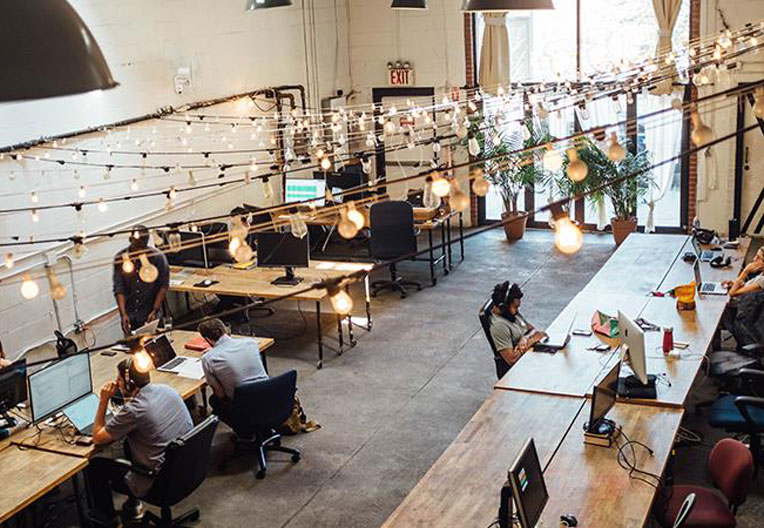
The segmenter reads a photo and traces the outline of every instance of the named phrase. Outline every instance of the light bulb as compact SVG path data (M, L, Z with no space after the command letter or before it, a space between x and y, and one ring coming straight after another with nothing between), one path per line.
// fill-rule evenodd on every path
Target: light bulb
M9 252L10 253L6 253L5 260L5 267L8 269L12 269L14 265L14 259L13 254Z
M346 213L347 217L356 227L359 230L363 228L365 224L365 218L363 214L355 208L355 206L351 203L348 207L348 209Z
M575 182L580 182L584 180L588 174L588 167L585 162L584 162L578 158L578 153L576 149L570 149L566 152L570 161L567 170L567 174L570 179Z
M583 235L580 229L566 216L554 221L555 233L554 243L558 250L565 254L572 254L577 252L583 244Z
M181 247L181 242L182 244L180 233L177 231L172 231L167 235L167 239L169 246L171 252L178 252Z
M463 139L468 136L469 133L467 128L465 126L461 125L456 128L455 132L456 136L460 139Z
M88 251L89 251L85 244L81 242L74 242L73 252L76 259L80 259L87 255Z
M35 208L34 210L33 208L31 218L33 223L38 223L40 219L38 212Z
M130 189L133 191L138 191L139 189L139 185L137 180L135 179L133 179L130 184Z
M437 154L441 151L442 147L442 146L439 140L435 140L432 145L433 152L436 154Z
M392 120L388 120L385 124L384 126L384 130L385 134L391 135L395 133L396 129L396 125L395 124Z
M35 204L39 202L39 197L35 191L31 191L33 192L30 195L30 199L31 203L35 203Z
M48 273L49 285L51 297L55 300L60 301L66 296L67 288L61 283L53 270L49 268Z
M242 243L241 239L235 236L230 239L228 247L229 252L233 255L241 247Z
M460 212L464 211L468 208L470 203L470 198L461 188L457 188L453 190L449 199L449 204L453 210Z
M544 168L549 171L554 172L558 171L562 168L563 162L562 156L551 144L546 147L547 149L543 157L542 162Z
M626 151L624 147L618 142L617 136L615 132L611 133L611 140L610 145L608 151L608 156L611 160L615 162L619 162L623 160L626 155Z
M133 262L127 253L122 253L122 271L126 274L130 274L134 271L135 267Z
M451 186L448 180L444 178L439 176L434 176L432 182L432 191L434 195L440 198L444 197L450 193Z
M433 209L437 208L440 204L440 199L433 191L433 187L432 182L426 182L424 189L423 196L423 203L424 207L429 209Z
M103 198L98 199L98 203L97 207L99 212L103 213L107 211L108 210L108 206L106 202L105 202Z
M476 157L480 154L480 146L478 140L473 135L468 141L468 151L471 156Z
M698 112L691 113L691 118L693 126L693 130L691 136L692 142L697 146L704 145L713 141L714 137L712 129L703 123Z
M481 171L479 176L475 177L472 185L472 189L475 194L480 197L486 196L490 189L490 184L484 177Z
M177 194L177 192L175 186L171 186L168 192L168 195L167 195L170 200L174 200L176 198Z
M262 183L263 185L263 194L266 200L271 201L273 197L273 189L271 183L269 179L263 179Z
M241 242L238 248L233 253L234 259L239 263L251 262L254 258L254 253L251 247L245 242Z
M148 283L152 283L157 280L159 273L158 269L152 264L148 258L146 253L141 253L139 260L141 264L141 267L139 271L139 278L144 282Z
M153 367L153 362L150 355L146 351L142 349L134 354L133 359L133 364L138 372L144 374L149 372Z
M86 190L84 186L80 186L80 187L78 191L78 197L81 198L85 198L86 194Z
M337 229L339 233L343 238L348 239L353 239L358 233L359 229L354 222L349 219L346 212L343 208L340 213L340 220L338 224Z
M30 274L24 274L23 281L21 287L21 294L25 299L30 300L36 297L39 293L39 287L36 281L31 278Z
M304 219L299 212L289 216L290 228L291 234L297 238L301 239L305 237L308 233L308 229Z
M332 164L330 159L328 157L324 157L321 161L320 166L323 171L328 171L332 168Z
M352 299L345 290L335 286L334 288L330 288L330 300L333 308L338 315L347 316L352 311L353 305Z

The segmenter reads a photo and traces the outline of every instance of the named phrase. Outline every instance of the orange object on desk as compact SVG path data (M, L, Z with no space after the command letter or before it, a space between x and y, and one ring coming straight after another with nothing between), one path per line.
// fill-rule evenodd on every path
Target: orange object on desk
M202 352L205 351L211 347L207 341L200 335L196 337L185 343L185 348L189 350Z
M695 303L695 297L696 285L694 281L689 284L677 286L674 290L677 300L677 310L694 310L696 306Z

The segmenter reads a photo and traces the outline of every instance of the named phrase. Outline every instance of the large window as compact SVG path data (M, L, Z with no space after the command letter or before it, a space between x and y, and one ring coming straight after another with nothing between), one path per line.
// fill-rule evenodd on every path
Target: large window
M555 11L512 11L507 14L510 48L511 81L521 83L560 83L585 79L592 73L635 58L642 58L655 53L658 31L652 0L555 0ZM576 131L618 122L637 116L637 126L626 129L625 125L608 128L638 151L649 150L653 161L657 162L677 156L683 149L683 141L686 137L682 115L676 111L648 118L650 113L670 106L672 98L684 96L681 88L671 96L655 96L645 93L627 101L624 96L617 101L606 99L589 102L584 112L578 109L551 113L546 124L552 136L561 137ZM677 229L687 220L681 217L683 197L681 159L654 170L655 184L638 205L637 214L641 226L645 224L650 209L648 202L653 202L655 226ZM673 35L674 47L684 46L689 39L689 0L684 0ZM526 192L523 203L528 210L546 203L552 190L543 185ZM486 220L500 219L503 204L495 190L486 198ZM590 227L596 226L600 211L591 204L576 204L583 207L576 216ZM477 16L475 37L478 56L484 27L482 17ZM547 215L537 215L532 225L545 225ZM605 215L608 222L612 214L612 207L605 199Z

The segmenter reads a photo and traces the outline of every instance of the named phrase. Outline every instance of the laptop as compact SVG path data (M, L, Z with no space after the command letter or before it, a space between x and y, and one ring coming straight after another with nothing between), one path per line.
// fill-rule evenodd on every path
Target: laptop
M152 335L156 333L159 324L159 320L155 318L155 320L140 327L133 331L132 330L132 335L136 336L141 335Z
M158 371L165 372L178 373L182 368L185 362L195 358L190 358L176 355L174 348L170 342L166 335L160 335L155 339L144 344L145 350L151 357L155 367Z
M693 247L698 259L702 262L709 262L718 256L724 256L723 252L707 250L702 250L696 238L694 236L691 238Z
M92 436L95 416L99 405L99 397L95 394L91 392L63 409L64 414L79 434L86 436ZM107 419L111 414L107 409Z
M699 294L712 295L720 295L724 296L728 295L728 291L721 283L715 282L704 283L701 278L700 265L699 261L697 260L693 265L693 269L695 277L695 280Z
M533 346L534 350L542 352L555 352L564 349L570 340L571 331L576 319L577 314L572 317L570 324L565 333L553 332Z

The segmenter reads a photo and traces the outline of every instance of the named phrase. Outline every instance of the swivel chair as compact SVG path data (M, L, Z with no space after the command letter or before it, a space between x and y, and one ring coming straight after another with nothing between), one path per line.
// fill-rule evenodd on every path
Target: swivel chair
M479 311L478 316L482 327L490 347L493 353L496 371L497 375L497 379L501 379L509 370L510 366L504 359L498 351L493 340L490 330L491 325L492 311L494 305L493 301L490 297L483 305Z
M417 252L417 243L414 222L413 208L409 203L398 201L387 201L374 204L370 211L370 229L371 233L370 252L372 258L376 260L392 260ZM396 263L391 263L389 267L391 276L390 280L373 281L371 285L372 294L375 298L380 291L387 289L399 292L402 299L407 296L406 286L414 286L418 291L422 289L421 283L414 281L407 280L397 275Z

